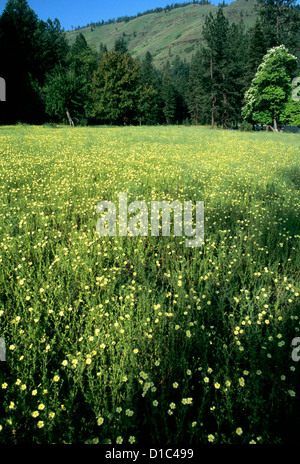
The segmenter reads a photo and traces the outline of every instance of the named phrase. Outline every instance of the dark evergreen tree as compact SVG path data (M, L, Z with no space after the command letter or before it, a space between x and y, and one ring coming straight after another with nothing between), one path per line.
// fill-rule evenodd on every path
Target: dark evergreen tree
M97 69L98 59L99 58L96 52L91 49L82 33L78 34L74 43L71 48L69 53L67 62L69 67L75 70L78 75L82 75L87 82L91 82L92 74Z
M150 92L141 85L140 64L132 58L128 52L113 51L104 54L97 70L93 76L91 91L93 104L91 114L95 122L109 124L135 124L140 123L141 112L145 110Z
M153 59L151 53L147 52L144 59L142 61L140 66L141 78L141 82L143 86L151 87L154 91L152 98L152 103L148 111L145 112L144 116L144 120L145 124L152 125L160 124L164 121L163 106L163 102L161 94L161 78L160 74L153 64Z
M41 20L39 21L38 26L37 40L38 42L40 70L41 78L39 81L40 86L44 83L46 74L54 69L57 65L66 66L67 55L69 51L69 47L65 33L61 28L59 20L57 18L53 21L49 19L46 22Z
M9 123L14 123L20 120L24 122L33 122L36 113L40 111L39 104L39 98L32 86L31 79L39 76L39 58L37 38L38 32L38 19L36 14L29 6L26 0L8 0L0 19L0 38L1 48L0 75L5 79L7 88L7 99L5 108L6 112L2 119Z
M176 95L171 73L170 65L168 61L163 71L162 82L161 93L162 99L164 104L163 111L165 118L166 124L171 124L175 122L176 108Z
M248 63L246 69L246 74L245 79L246 83L246 87L249 88L251 82L254 77L258 67L261 62L263 57L267 52L265 39L263 31L261 25L260 21L257 19L254 26L250 31L249 43L248 47L247 54Z
M208 124L210 121L210 97L209 92L211 75L210 77L209 57L206 49L200 48L193 57L191 62L187 94L187 102L190 115L192 122L197 125L200 124Z
M211 15L206 18L204 29L204 45L193 58L191 65L189 84L188 99L189 110L193 120L197 124L210 123L212 128L216 125L224 127L236 127L241 118L241 108L244 93L246 89L245 74L247 55L247 40L243 23L230 25L224 16L221 8L215 17Z
M267 49L283 44L293 53L295 53L299 47L298 39L300 30L300 12L296 5L296 0L257 0L257 8L262 25L265 37L265 45Z
M14 123L18 121L33 123L39 123L44 121L46 117L44 104L41 89L45 82L46 74L59 64L63 65L66 61L66 56L69 48L64 34L57 19L53 21L40 21L35 13L29 6L26 0L9 0L0 18L0 40L1 48L0 75L6 80L7 88L7 97L6 112L2 117L1 122Z
M90 49L84 36L81 32L76 36L76 37L75 41L71 47L70 52L73 54L71 55L77 56L86 51Z
M175 120L180 124L184 122L189 116L188 108L186 99L189 79L189 64L179 58L177 55L171 67L171 72L173 84L175 90L176 108Z
M116 40L114 46L114 51L119 52L123 54L124 54L129 51L128 50L127 46L123 37L121 38Z
M141 79L144 84L153 85L156 81L157 77L157 73L156 69L153 64L153 58L150 52L147 52L144 59L141 62Z
M99 48L99 61L101 61L103 54L108 52L107 46L101 42Z
M244 24L242 22L238 24L233 23L229 26L226 47L226 63L223 73L225 79L224 86L225 111L226 112L223 118L223 127L233 127L237 128L238 124L242 119L241 110L244 94L248 87L247 82L245 78L247 66L247 59L248 39L245 30Z
M215 124L223 125L227 117L226 83L225 71L227 62L227 41L229 26L229 22L225 17L222 8L219 8L216 17L211 14L206 17L203 29L203 36L208 53L204 57L209 59L209 63L207 63L210 73L210 83L208 92L210 96L211 118L211 127L214 128Z

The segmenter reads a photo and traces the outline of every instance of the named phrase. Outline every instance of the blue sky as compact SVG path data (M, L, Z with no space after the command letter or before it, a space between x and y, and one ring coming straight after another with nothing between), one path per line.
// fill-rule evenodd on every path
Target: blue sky
M178 3L184 3L180 0L126 0L128 1L120 0L27 0L30 6L36 13L40 19L45 20L58 18L62 27L66 30L70 30L72 25L75 27L80 26L84 26L90 22L110 19L125 15L135 15L139 12L143 12L149 9L166 6L167 4ZM0 0L0 15L5 6L7 0ZM222 0L212 0L211 4L217 4ZM226 0L226 3L231 3L232 0Z

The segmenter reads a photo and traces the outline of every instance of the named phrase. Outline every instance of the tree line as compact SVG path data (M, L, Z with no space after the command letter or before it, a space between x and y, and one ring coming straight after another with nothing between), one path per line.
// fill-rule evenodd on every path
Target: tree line
M88 23L85 27L90 27L93 29L100 26L118 23L124 22L128 22L132 20L146 15L155 13L168 12L174 9L181 8L193 4L203 5L207 5L211 4L210 0L195 0L191 2L176 3L168 4L164 7L158 7L153 9L149 9L141 13L140 11L137 15L133 15L129 16L127 15L116 18L111 18L106 21L100 21ZM79 30L84 27L79 26L74 29ZM226 5L221 5L224 6Z
M296 58L269 59L260 74L264 76L263 83L257 84L255 92L249 92L260 68L270 50L283 46L286 54L290 56L299 53L300 13L292 0L257 0L258 14L255 26L247 32L243 22L230 24L224 15L222 7L218 8L216 15L207 15L203 29L203 41L189 63L177 57L171 62L167 61L162 69L157 69L149 52L141 59L135 59L129 52L123 36L115 42L113 50L108 51L106 46L101 43L97 52L88 45L82 33L78 34L73 45L69 45L58 20L41 21L25 0L9 0L0 18L0 44L1 50L0 75L7 82L7 103L1 106L0 124L14 124L18 121L37 124L48 122L61 123L67 122L73 125L102 124L124 125L135 124L209 124L213 127L236 128L242 121L252 125L259 123L278 126L282 122L292 124L299 120L299 102L291 102L289 95L291 91L290 80L297 75L297 62ZM275 108L271 99L275 96L280 103ZM253 103L253 98L260 99L259 107ZM282 47L276 54L282 56Z

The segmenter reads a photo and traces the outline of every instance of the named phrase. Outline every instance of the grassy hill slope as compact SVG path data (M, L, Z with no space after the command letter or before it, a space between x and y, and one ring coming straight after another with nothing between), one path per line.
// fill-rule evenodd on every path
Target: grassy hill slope
M218 7L211 5L204 5L192 4L184 7L165 12L155 13L140 16L127 22L123 22L99 26L95 28L87 27L74 31L67 31L67 37L70 43L74 42L78 34L82 32L90 46L98 50L101 42L107 46L108 50L112 50L116 40L123 37L131 54L142 59L148 51L153 55L155 66L161 67L168 59L172 61L177 54L183 59L190 60L198 45L201 41L202 29L206 15L217 12ZM236 0L224 9L224 15L232 22L243 20L247 28L252 26L255 21L255 0Z

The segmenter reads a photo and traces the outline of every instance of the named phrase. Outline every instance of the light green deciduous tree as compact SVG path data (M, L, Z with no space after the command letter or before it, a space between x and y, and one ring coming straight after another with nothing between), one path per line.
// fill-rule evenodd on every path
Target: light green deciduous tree
M290 53L284 45L270 49L264 57L262 62L259 67L249 89L245 95L245 105L242 110L243 117L248 121L254 124L265 124L267 128L271 127L273 131L278 131L278 124L285 124L285 109L291 95L292 89L292 78L296 68L297 60L295 56Z

